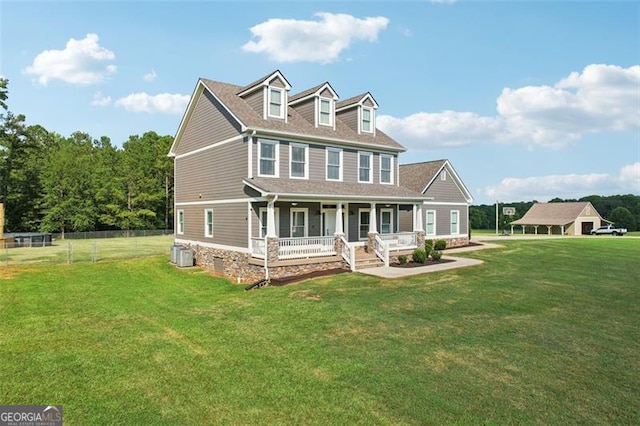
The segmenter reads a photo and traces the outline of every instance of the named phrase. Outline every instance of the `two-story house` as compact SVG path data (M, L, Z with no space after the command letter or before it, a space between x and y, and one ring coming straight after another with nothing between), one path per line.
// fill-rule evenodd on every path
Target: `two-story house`
M343 267L356 268L356 247L363 246L383 264L388 264L390 253L421 247L424 240L423 205L429 196L400 185L398 155L406 149L376 127L377 102L369 92L340 101L332 86L326 82L296 94L291 94L291 85L279 70L248 85L241 86L204 79L199 79L177 132L169 155L174 157L176 242L195 248L197 264L238 280L249 281L267 276L273 278ZM400 205L412 223L400 232Z

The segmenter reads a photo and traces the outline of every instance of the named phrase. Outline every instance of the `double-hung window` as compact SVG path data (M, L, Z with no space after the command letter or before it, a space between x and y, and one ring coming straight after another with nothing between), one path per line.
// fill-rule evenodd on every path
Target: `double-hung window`
M291 208L291 237L304 237L308 236L308 230L307 226L308 220L308 208Z
M436 230L435 226L436 222L436 211L434 210L427 210L426 215L426 235L431 236L435 236L436 234Z
M328 99L320 98L319 109L319 124L327 126L333 126L332 111L332 100Z
M177 234L184 234L184 210L178 210L177 213L177 228L176 230Z
M373 109L366 107L362 107L361 118L361 132L373 133Z
M205 237L213 237L213 228L214 230L213 217L214 217L212 209L206 209L205 212Z
M280 118L284 118L283 96L283 90L278 88L269 87L268 92L269 93L268 100L268 113L269 117Z
M329 180L342 181L342 150L337 148L326 148L326 179Z
M260 139L259 142L259 176L265 176L278 177L278 147L279 145L277 141L272 141Z
M299 144L295 143L290 143L290 177L295 178L308 179L308 145Z
M380 183L387 184L393 184L393 157L389 155L384 155L380 155Z
M371 183L372 181L372 161L373 157L371 152L358 152L358 182Z
M456 235L459 234L459 211L457 210L453 210L451 211L450 220L451 229L450 231L452 235Z

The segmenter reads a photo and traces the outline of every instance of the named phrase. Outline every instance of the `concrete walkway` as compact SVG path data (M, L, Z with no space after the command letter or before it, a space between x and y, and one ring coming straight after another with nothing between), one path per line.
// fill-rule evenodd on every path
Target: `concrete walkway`
M478 265L485 262L475 259L463 258L455 257L446 255L441 258L454 261L436 265L432 265L420 267L407 268L391 267L382 267L361 269L356 271L357 272L389 279L399 278L447 270ZM498 244L488 243L481 243L477 246L464 247L446 250L446 253L456 253L474 251L486 249L500 248L502 246Z

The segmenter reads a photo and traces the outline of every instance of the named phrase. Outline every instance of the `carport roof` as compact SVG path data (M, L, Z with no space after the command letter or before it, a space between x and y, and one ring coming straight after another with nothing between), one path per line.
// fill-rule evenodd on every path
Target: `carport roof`
M564 202L562 203L537 203L532 206L522 218L511 222L512 225L566 225L575 221L587 206L591 207L594 216L601 217L590 202Z

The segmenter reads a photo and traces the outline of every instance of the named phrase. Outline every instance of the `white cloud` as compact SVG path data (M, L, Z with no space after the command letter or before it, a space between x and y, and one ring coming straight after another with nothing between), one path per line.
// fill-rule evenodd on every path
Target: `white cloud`
M620 172L619 180L621 184L622 193L640 193L640 162L636 162L636 163L624 166Z
M39 83L45 85L52 80L58 79L72 84L87 85L98 83L102 81L109 75L115 73L117 69L116 65L104 63L115 60L115 53L99 45L98 34L87 34L85 38L80 40L70 39L63 50L46 50L38 54L34 59L32 65L27 67L25 73L36 76Z
M528 86L515 89L505 88L497 99L497 116L481 116L471 112L417 113L404 118L381 116L378 121L381 129L413 149L420 149L458 145L467 145L483 141L490 142L522 143L530 147L562 148L579 140L587 133L611 131L624 131L640 127L640 65L624 68L613 65L591 64L580 73L574 72L553 85Z
M315 13L321 20L315 21L288 19L271 19L250 28L252 35L257 41L252 40L241 46L244 51L255 53L265 53L273 60L277 62L291 62L302 61L328 63L336 61L342 51L348 48L353 41L360 40L373 42L377 40L378 33L387 27L389 20L385 17L368 17L361 19L347 14Z
M516 201L533 200L544 202L556 197L568 199L577 199L589 195L598 194L602 195L636 193L640 190L640 162L622 167L618 176L594 173L581 175L577 174L538 176L522 178L506 177L498 185L485 187L482 193L492 200Z
M154 81L157 75L157 74L153 68L151 71L151 72L144 74L142 78L145 81L150 82Z
M162 93L155 95L150 95L144 92L139 93L134 93L119 99L115 103L116 106L121 107L131 112L163 113L176 114L182 114L185 110L190 98L188 95Z
M447 147L467 145L476 142L492 142L497 135L504 131L504 124L499 118L491 117L484 117L468 112L444 111L439 113L418 113L402 118L397 118L387 115L380 115L377 119L377 126L385 132L396 137L402 143L409 143L412 148L420 150L435 147Z
M91 105L96 106L106 106L110 105L112 100L110 96L105 96L99 91L94 94L93 99L91 103Z

